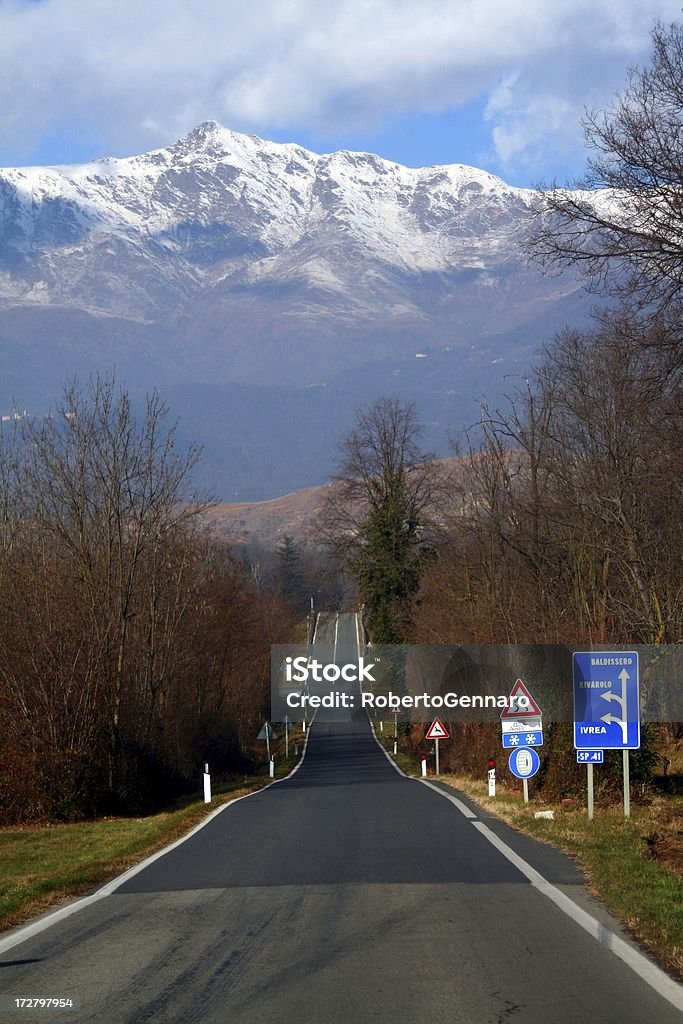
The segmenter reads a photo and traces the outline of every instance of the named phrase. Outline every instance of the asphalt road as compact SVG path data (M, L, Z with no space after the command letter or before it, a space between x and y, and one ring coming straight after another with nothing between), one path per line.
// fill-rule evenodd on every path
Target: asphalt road
M68 996L80 999L79 1011L0 1012L2 1020L66 1020L120 1024L169 1021L214 1024L339 1024L443 1022L461 1024L680 1024L683 1014L559 909L477 830L476 819L486 824L552 884L598 917L606 927L619 928L586 894L575 865L555 850L517 835L479 812L468 819L434 790L399 775L376 743L364 715L334 723L317 713L302 767L290 778L231 806L188 840L105 897L0 957L0 993L6 996ZM355 621L348 615L320 630L318 646L354 643Z

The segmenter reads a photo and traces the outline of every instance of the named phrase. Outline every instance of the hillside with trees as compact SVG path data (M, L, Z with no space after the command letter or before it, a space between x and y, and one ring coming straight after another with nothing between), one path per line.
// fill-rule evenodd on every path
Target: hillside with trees
M202 525L206 503L190 497L191 474L199 452L178 450L166 409L155 393L148 397L145 419L135 420L126 391L109 378L95 378L87 388L67 387L60 407L48 418L21 421L3 435L0 469L0 724L3 739L0 769L0 816L4 822L42 819L66 820L103 813L136 813L167 804L173 796L197 787L203 762L210 761L216 775L250 769L250 749L269 702L270 643L288 638L294 619L276 591L259 587L222 541Z

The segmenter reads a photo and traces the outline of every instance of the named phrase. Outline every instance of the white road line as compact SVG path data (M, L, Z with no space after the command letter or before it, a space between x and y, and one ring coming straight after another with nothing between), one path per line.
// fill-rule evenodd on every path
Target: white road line
M477 820L477 815L469 807L456 797L447 793L432 783L423 779L418 780L423 784L451 802L466 818L473 820Z
M380 749L391 765L399 774L405 778L409 778L401 769L389 754L383 745L379 740L376 734L373 723L368 714L368 720L372 734Z
M610 930L578 905L568 896L551 883L485 825L463 803L427 781L420 779L413 779L430 788L456 806L458 810L471 820L473 827L519 870L537 890L553 902L560 910L612 952L637 974L652 988L678 1009L683 1010L683 987L674 980L647 957Z
M302 765L305 757L311 730L315 718L314 714L307 731L301 758L287 776L276 780L255 791L229 801L216 809L184 836L153 854L104 885L94 893L59 909L11 933L5 938L0 940L0 955L100 900L109 896L126 882L156 861L181 845L202 829L219 814L241 801L262 793L266 790L293 777Z
M683 1011L683 987L671 978L661 969L644 955L607 928L574 902L564 893L546 879L517 854L483 823L475 820L472 825L504 856L543 894L576 923L611 951L645 981L651 987L678 1009Z
M398 773L406 779L423 784L454 805L487 840L521 872L537 890L553 902L558 908L626 964L660 995L678 1009L683 1011L683 987L649 959L593 917L537 871L483 823L477 819L477 815L462 801L424 779L414 779L403 772L377 738L372 722L368 717L373 736L384 755Z

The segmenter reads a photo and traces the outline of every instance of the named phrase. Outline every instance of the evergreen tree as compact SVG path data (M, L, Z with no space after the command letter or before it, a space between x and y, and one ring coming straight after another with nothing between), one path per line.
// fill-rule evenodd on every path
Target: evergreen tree
M277 546L279 587L283 599L290 605L298 610L303 607L304 601L303 587L304 581L299 548L293 537L285 533Z
M352 575L365 608L368 631L374 643L401 643L410 628L412 608L424 560L423 539L427 506L431 497L433 481L432 461L419 450L417 442L422 430L414 404L404 404L396 397L378 399L368 410L359 410L355 427L341 443L342 461L334 486L330 490L323 515L324 535Z

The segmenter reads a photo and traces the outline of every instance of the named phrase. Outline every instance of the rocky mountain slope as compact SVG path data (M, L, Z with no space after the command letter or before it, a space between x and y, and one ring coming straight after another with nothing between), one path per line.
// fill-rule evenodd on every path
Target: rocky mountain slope
M108 158L78 166L0 170L0 407L46 405L66 377L114 366L132 388L227 388L233 396L235 386L287 388L299 406L310 400L306 388L314 385L362 398L389 389L420 397L428 422L442 421L449 394L458 405L483 384L524 368L536 346L565 322L585 317L588 301L572 276L546 278L519 253L532 195L480 170L460 165L411 169L366 153L314 154L294 144L275 144L207 122L170 147L132 158ZM313 467L311 476L290 481L296 487L325 478ZM248 449L257 425L243 422Z

